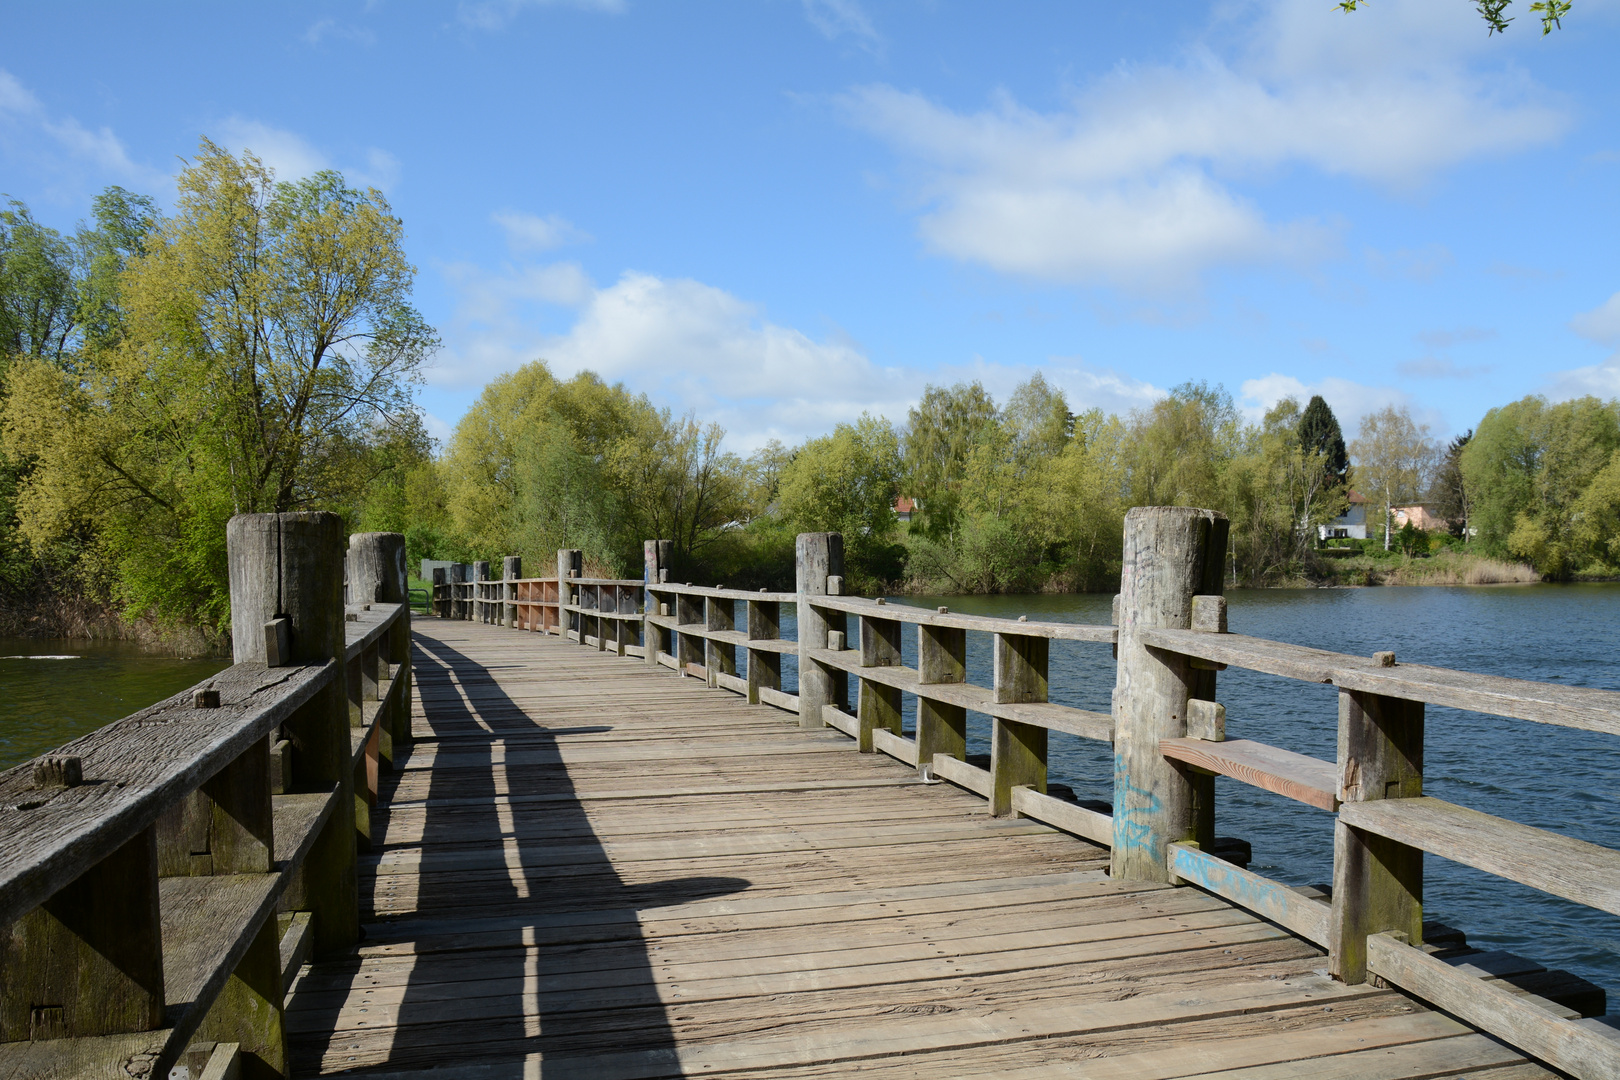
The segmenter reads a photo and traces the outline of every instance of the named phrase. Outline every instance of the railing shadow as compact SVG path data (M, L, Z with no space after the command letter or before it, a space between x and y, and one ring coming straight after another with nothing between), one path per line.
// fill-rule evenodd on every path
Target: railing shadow
M414 668L432 737L416 745L436 748L419 841L397 828L377 839L384 858L419 849L414 912L407 915L418 950L399 1001L386 1068L418 1068L541 1055L540 1076L559 1075L557 1060L632 1050L680 1075L673 1036L636 911L741 891L750 884L742 878L701 877L630 884L620 877L576 793L557 740L568 735L612 731L609 724L548 728L517 704L479 661L420 633L415 636Z

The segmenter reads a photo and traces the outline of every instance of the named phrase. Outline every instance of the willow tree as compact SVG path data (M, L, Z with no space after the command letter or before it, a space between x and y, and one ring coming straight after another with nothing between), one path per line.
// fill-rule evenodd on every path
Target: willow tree
M101 559L131 607L223 625L226 601L224 521L234 513L336 508L368 484L368 446L387 441L394 426L415 416L410 396L422 362L438 342L409 301L415 271L403 253L403 227L380 192L351 190L336 171L280 184L253 154L234 155L204 139L199 156L179 176L177 213L160 221L119 276L120 333L71 371L42 363L18 365L3 422L7 445L36 464L18 501L23 530L36 545L87 520L95 524Z

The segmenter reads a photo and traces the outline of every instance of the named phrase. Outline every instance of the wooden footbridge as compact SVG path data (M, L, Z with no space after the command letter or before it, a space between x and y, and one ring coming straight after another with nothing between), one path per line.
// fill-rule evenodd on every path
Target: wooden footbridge
M494 581L483 563L436 586L433 618L409 622L400 536L365 533L344 544L329 514L234 518L230 531L236 666L214 680L0 776L1 1077L359 1075L435 1078L774 1076L1173 1078L1619 1077L1620 1053L1600 989L1509 954L1469 949L1460 932L1422 920L1423 851L1620 914L1620 854L1422 795L1424 702L1620 734L1620 695L1335 654L1226 633L1219 567L1226 522L1208 511L1135 509L1126 522L1126 569L1112 627L986 619L844 596L836 534L801 535L794 593L752 593L668 582L668 545L649 542L644 581L588 579L565 551L556 577L523 579L514 559ZM1245 870L1242 849L1214 838L1213 775L1226 775L1337 814L1332 887L1294 890ZM1340 689L1337 762L1226 736L1216 672L1231 664ZM1113 743L1114 802L1085 806L1045 780L1049 731ZM1054 641L1116 668L1112 715L1051 703L1047 661ZM995 675L987 687L967 681L967 635L989 634ZM990 717L991 755L968 754L968 714Z

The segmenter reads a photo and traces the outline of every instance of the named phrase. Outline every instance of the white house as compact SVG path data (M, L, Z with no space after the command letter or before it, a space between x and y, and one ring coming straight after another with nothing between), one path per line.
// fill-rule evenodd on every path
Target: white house
M1367 500L1357 492L1351 491L1348 496L1349 506L1343 514L1325 523L1318 526L1319 538L1323 540L1339 538L1368 539L1367 514Z

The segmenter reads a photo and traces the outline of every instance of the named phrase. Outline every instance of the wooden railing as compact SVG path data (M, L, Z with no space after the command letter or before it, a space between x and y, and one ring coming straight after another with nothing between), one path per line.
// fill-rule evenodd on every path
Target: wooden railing
M205 682L0 775L0 1074L8 1076L166 1076L179 1064L193 1076L287 1073L282 1003L292 979L308 957L348 948L359 937L356 847L366 845L380 768L410 736L410 616L405 601L404 540L397 534L356 534L345 555L340 519L331 513L237 516L228 527L235 665Z
M1423 941L1422 858L1425 851L1612 914L1620 914L1620 852L1434 799L1422 793L1424 706L1430 704L1620 735L1620 692L1525 681L1397 662L1393 654L1347 656L1229 633L1221 580L1228 521L1218 513L1184 508L1134 508L1126 518L1123 579L1111 626L984 618L843 595L841 537L806 533L798 538L795 592L757 593L668 582L668 541L647 542L643 612L637 616L629 598L639 583L577 578L578 553L560 552L561 578L505 583L550 591L517 604L558 612L526 626L554 631L568 618L570 638L617 651L795 714L801 726L841 729L861 752L879 752L984 797L990 814L1027 816L1109 847L1114 878L1197 885L1324 947L1333 976L1352 985L1374 978L1396 986L1579 1078L1620 1077L1620 1047L1614 1028L1520 989ZM1215 837L1214 776L1222 775L1336 814L1332 890L1296 889L1247 870L1246 846ZM1338 755L1331 763L1251 740L1228 739L1215 679L1228 665L1339 688ZM1048 734L1055 731L1113 745L1113 800L1107 811L1047 792ZM1051 642L1112 644L1116 682L1110 715L1049 701ZM990 687L967 682L967 634L990 635L993 673ZM990 718L990 760L973 763L966 752L968 712ZM782 690L782 655L797 656L798 692ZM781 639L784 603L796 605L797 641ZM903 636L915 628L917 666L903 665ZM902 722L906 695L915 699L915 733L907 738ZM568 582L573 602L557 600L558 580ZM641 646L629 643L630 628L640 621Z

